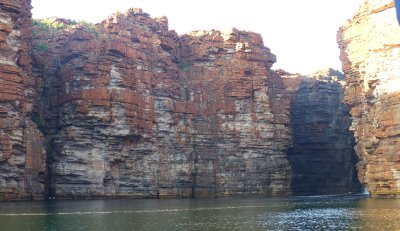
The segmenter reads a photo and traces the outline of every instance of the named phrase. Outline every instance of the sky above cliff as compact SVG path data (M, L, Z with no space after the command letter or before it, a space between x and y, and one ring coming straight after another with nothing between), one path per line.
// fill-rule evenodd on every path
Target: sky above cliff
M338 29L345 21L351 17L363 0L337 0L333 1L313 0L288 0L284 1L270 0L248 0L244 1L226 0L167 0L114 0L110 1L96 0L32 0L33 12L33 18L44 18L54 16L93 22L100 22L108 16L117 11L125 12L127 8L136 7L141 8L153 17L167 16L169 20L169 28L175 30L180 34L199 29L225 29L235 27L241 30L247 30L256 32L262 35L266 46L276 55L278 61L272 68L281 68L291 72L306 74L322 68L331 67L341 70L341 65L336 40L336 33Z

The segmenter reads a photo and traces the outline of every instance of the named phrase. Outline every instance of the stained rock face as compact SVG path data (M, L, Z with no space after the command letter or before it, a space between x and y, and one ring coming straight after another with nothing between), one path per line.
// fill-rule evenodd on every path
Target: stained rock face
M393 1L385 0L368 0L361 7L352 20L347 22L339 31L337 39L341 50L341 58L346 79L345 101L351 108L351 113L353 120L351 128L354 132L356 141L355 150L360 160L358 164L358 174L361 181L367 186L367 190L374 196L398 197L400 193L400 71L400 28L396 18L396 13Z
M291 105L290 109L291 125L293 133L293 145L288 151L288 157L292 167L293 172L292 187L293 193L297 195L312 195L354 193L360 192L360 184L357 178L357 174L355 166L357 159L354 149L354 139L353 134L349 130L351 123L351 118L347 106L342 102L344 91L344 78L343 74L332 69L325 69L306 76L281 72L287 89L291 94Z
M33 79L31 75L31 66L29 54L31 21L30 6L30 1L24 0L4 0L0 2L0 200L25 199L29 198L36 199L42 199L46 194L45 184L46 168L46 159L45 146L43 136L32 119L32 111L35 92Z
M38 80L37 89L37 104L34 111L39 118L41 128L46 133L49 150L50 193L58 197L199 197L239 195L290 195L291 169L285 153L290 144L289 121L289 101L282 79L269 69L275 61L275 56L265 47L259 34L234 29L227 31L197 31L187 35L179 36L173 31L169 31L166 17L154 19L139 9L132 9L124 14L115 14L96 26L77 24L67 20L56 19L45 25L39 23L34 29L36 33L33 52L33 74ZM42 28L51 28L47 32Z
M354 169L355 160L348 108L341 102L343 95L343 76L331 69L305 77L269 70L277 58L264 45L260 34L233 29L225 31L197 31L181 36L168 29L168 20L164 17L154 19L140 9L130 9L125 14L117 13L97 25L57 18L31 21L30 1L1 1L0 8L0 199L40 199L50 195L58 198L141 197L206 197L244 195L289 195L293 192L301 195L356 192L359 188ZM395 143L397 119L384 109L396 110L397 79L392 74L398 71L394 57L386 69L387 60L378 62L382 52L398 53L398 45L387 42L383 47L375 49L376 56L368 57L362 47L355 45L361 41L372 46L366 38L355 33L359 31L349 24L342 29L340 40L347 79L345 101L352 107L353 127L357 141L360 176L370 191L388 189L392 195L397 176L398 151ZM387 4L372 10L373 14L390 11L393 5ZM358 16L362 22L367 17L371 6L367 4ZM362 78L371 82L360 87L355 83ZM371 76L374 69L384 68L381 75ZM387 167L393 172L392 179L387 173ZM368 136L373 130L374 138ZM374 125L380 123L380 130Z

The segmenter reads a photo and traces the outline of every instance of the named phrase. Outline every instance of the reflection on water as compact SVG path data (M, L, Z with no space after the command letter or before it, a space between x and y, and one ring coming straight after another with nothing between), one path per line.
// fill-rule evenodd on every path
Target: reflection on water
M359 226L364 228L364 230L400 230L400 199L371 199L360 201L358 205L359 208L356 214L356 219Z
M10 202L0 203L0 230L97 230L220 230L357 230L397 230L400 226L400 200L392 199L383 200L375 199L370 199L364 196L323 196L321 197L300 197L272 199L260 198L201 199L194 200L188 199L166 200L114 200L80 201L21 202Z

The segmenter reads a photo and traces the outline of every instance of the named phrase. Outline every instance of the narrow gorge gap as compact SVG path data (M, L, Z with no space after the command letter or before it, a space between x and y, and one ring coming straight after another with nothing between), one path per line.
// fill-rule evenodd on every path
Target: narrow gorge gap
M344 91L344 77L343 73L332 69L324 70L305 76L298 77L288 75L285 80L288 82L294 78L299 78L296 91L292 93L292 103L290 109L291 124L293 141L293 145L288 151L288 158L292 168L292 190L295 195L315 195L338 194L352 194L361 192L361 185L358 179L356 166L359 160L354 150L355 143L353 134L349 129L352 122L348 107L343 103Z

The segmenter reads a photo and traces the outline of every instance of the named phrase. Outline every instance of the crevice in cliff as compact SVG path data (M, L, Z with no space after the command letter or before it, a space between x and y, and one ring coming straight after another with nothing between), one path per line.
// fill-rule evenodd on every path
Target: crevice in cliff
M320 71L307 76L295 75L287 73L283 73L285 82L289 91L292 95L292 99L290 111L293 145L288 151L288 157L293 171L292 188L294 195L311 195L334 194L361 193L361 186L358 180L355 165L359 161L353 149L354 143L353 133L348 130L351 124L351 118L347 106L342 102L344 93L344 78L342 73L331 69Z

